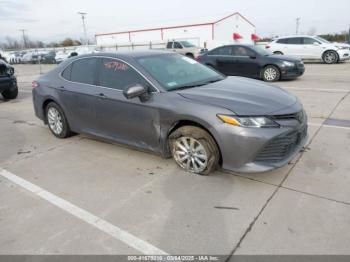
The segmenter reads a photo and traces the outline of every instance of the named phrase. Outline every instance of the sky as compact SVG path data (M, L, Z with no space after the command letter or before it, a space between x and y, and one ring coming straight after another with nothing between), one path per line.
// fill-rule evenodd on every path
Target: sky
M296 18L300 16L300 31L304 33L314 32L318 34L342 32L349 29L350 23L350 0L288 0L204 0L200 1L184 0L169 1L164 0L70 0L0 0L0 43L8 36L19 39L21 35L20 29L27 29L26 34L32 40L40 40L46 42L61 40L66 37L72 37L78 39L83 37L82 19L76 12L87 12L86 24L89 37L93 37L97 33L104 33L137 28L142 29L152 25L162 26L162 24L172 24L177 25L189 20L195 21L197 19L202 20L207 17L239 12L256 25L257 34L261 37L294 34L296 25Z

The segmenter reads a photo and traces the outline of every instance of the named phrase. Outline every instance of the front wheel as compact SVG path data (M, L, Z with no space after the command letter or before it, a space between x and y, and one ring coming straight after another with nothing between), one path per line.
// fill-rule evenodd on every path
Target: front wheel
M70 136L71 132L66 118L64 114L62 109L54 102L51 102L47 105L46 110L46 120L50 130L53 134L54 135L59 138L66 138Z
M3 97L7 100L9 99L13 99L17 98L18 94L18 89L17 84L14 84L12 88L4 91L2 93Z
M338 54L334 51L326 51L323 56L323 59L324 63L329 64L333 64L338 62Z
M274 82L279 80L280 78L280 73L279 69L276 66L270 65L268 66L267 66L263 69L261 74L264 81L269 82Z
M183 126L172 133L169 138L169 145L173 156L177 164L186 171L202 175L208 175L217 168L219 161L220 156L218 148L216 143L209 133L204 130L198 127L192 126Z

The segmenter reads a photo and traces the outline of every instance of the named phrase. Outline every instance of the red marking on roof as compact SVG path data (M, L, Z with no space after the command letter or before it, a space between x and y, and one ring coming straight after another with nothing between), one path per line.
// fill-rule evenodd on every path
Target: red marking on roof
M124 31L108 33L95 34L95 38L97 36L112 35L121 34L142 32L151 31L156 31L160 30L162 31L168 29L174 29L188 27L207 26L213 26L213 25L229 18L235 15L238 15L247 22L254 27L255 27L255 25L242 15L238 12L234 12L236 13L231 14L216 21L212 22L195 24L190 24L175 26L162 27L145 29L135 30Z

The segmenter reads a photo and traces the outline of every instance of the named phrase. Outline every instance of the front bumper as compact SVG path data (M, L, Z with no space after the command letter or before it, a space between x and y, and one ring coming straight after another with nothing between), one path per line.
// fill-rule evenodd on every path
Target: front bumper
M305 70L304 64L302 63L298 63L293 67L282 67L281 70L281 79L291 79L302 76L304 74Z
M338 52L339 60L342 61L350 59L350 49L341 49L336 52Z
M269 171L283 166L290 162L306 143L308 137L307 132L307 118L305 115L305 119L301 122L295 119L287 120L280 120L276 121L282 126L279 128L250 128L240 127L224 124L218 127L220 135L219 145L222 156L222 165L223 169L242 173L253 173Z
M15 76L13 75L11 76L0 76L0 93L6 90L12 89L12 88L16 86L16 81L17 81Z

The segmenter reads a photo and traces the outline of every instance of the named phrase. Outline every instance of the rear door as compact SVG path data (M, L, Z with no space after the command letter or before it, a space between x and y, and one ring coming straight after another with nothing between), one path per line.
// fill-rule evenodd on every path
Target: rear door
M285 51L284 54L287 55L293 56L301 59L304 51L302 39L301 37L290 37L292 38L287 38L285 47Z
M96 123L96 112L95 108L96 104L96 97L99 91L96 85L97 77L97 66L98 58L85 58L76 60L63 70L62 77L66 80L61 82L59 86L55 86L58 92L60 98L59 100L65 110L64 111L71 125L74 125L74 130L88 133L95 133L97 128Z
M156 101L159 95L146 79L138 73L132 66L120 60L112 58L101 58L99 64L99 91L100 97L96 104L97 117L101 136L124 143L148 149L155 150L159 145L160 124L159 121L159 112ZM126 99L122 92L127 87L139 84L148 88L151 93L149 100L141 102L139 98L130 99Z
M234 60L232 56L232 47L230 46L222 46L224 47L219 47L215 49L208 53L208 55L207 55L212 63L214 63L214 67L220 72L226 75L235 75L237 74L235 65Z

